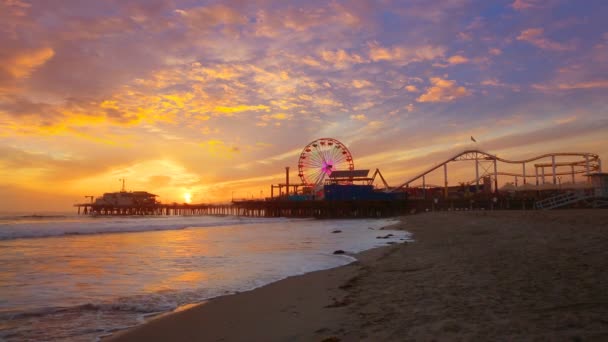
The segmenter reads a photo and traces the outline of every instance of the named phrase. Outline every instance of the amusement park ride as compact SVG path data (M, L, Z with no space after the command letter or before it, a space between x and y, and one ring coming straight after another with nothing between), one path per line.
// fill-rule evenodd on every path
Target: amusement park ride
M271 197L274 197L274 188L278 189L279 196L283 195L288 196L291 194L311 195L319 199L323 198L323 186L327 184L340 184L345 185L357 183L368 185L372 185L378 175L388 190L388 185L378 169L377 168L372 177L368 177L369 170L355 170L353 158L352 154L346 146L338 140L331 138L321 138L311 142L304 147L298 159L298 175L301 181L299 184L290 184L289 175L289 167L286 167L286 182L281 184L271 185Z
M271 185L271 197L275 197L274 190L278 189L278 197L294 195L315 195L320 200L324 185L334 184L351 185L356 183L370 185L374 183L378 175L385 187L375 190L387 193L409 192L414 193L421 189L425 199L427 190L440 189L444 198L448 198L450 189L449 183L448 165L468 161L474 162L467 165L473 165L474 178L465 182L451 182L471 188L473 193L479 194L481 185L485 192L497 193L499 189L499 176L504 180L514 179L513 191L523 191L562 188L562 177L569 187L576 187L576 175L590 176L594 174L601 174L601 160L597 154L582 152L567 152L549 153L522 160L511 160L477 149L465 150L417 174L395 187L390 187L377 168L372 178L367 176L369 170L355 170L353 156L344 144L334 138L320 138L306 145L300 154L298 161L298 175L302 183L289 184L289 167L286 168L286 183ZM434 186L427 183L427 179L431 174L436 180L442 169L443 186Z
M299 156L297 165L300 183L290 183L289 167L286 167L285 183L271 185L271 198L255 200L234 200L229 204L201 204L183 203L164 204L156 201L156 195L143 191L125 192L124 184L121 192L107 193L91 202L75 204L79 214L92 215L230 215L280 217L381 217L401 215L418 210L442 210L512 208L522 208L551 209L565 206L608 207L608 174L601 172L601 160L596 153L550 153L522 160L509 160L478 149L463 151L419 173L397 186L390 187L378 169L369 177L369 170L355 170L353 157L347 146L334 138L320 138L306 145ZM504 186L499 190L499 176L503 182L513 177L515 185L506 190ZM474 174L473 180L462 182L455 181L461 174ZM428 184L427 180L443 178L442 186ZM448 179L458 185L449 187ZM450 179L448 170L456 170ZM378 177L382 183L374 187ZM518 187L518 179L523 181Z

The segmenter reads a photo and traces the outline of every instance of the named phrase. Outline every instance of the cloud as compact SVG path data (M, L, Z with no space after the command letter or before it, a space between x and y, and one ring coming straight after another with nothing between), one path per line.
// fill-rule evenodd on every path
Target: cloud
M511 7L515 10L520 11L532 8L541 6L539 5L537 0L515 0L511 5Z
M27 77L36 69L43 65L55 55L54 50L48 47L36 49L26 51L22 51L8 60L0 61L0 68L2 68L15 78L22 78Z
M565 124L573 122L577 120L577 116L573 115L575 116L563 117L565 118L559 118L555 120L555 123L561 125L561 124Z
M419 89L414 85L406 85L405 88L408 92L419 92Z
M372 83L366 80L353 80L351 83L353 87L358 89L372 86Z
M230 115L236 113L247 111L268 111L269 107L265 105L238 105L236 106L216 106L213 110L214 112L224 114Z
M567 45L552 41L544 37L544 28L531 28L522 31L516 39L520 41L524 41L529 43L539 48L547 50L562 51L572 50L572 47Z
M208 152L209 152L215 156L227 157L230 158L231 156L227 154L239 153L241 149L237 146L232 145L228 145L227 143L222 140L216 139L210 139L200 144L201 146L206 148Z
M402 10L398 11L409 17L430 21L436 23L442 20L460 9L467 4L470 0L457 0L435 1L431 2L424 0L420 1L408 1Z
M350 116L351 120L362 121L367 121L368 118L363 114L358 114L356 115L352 115Z
M368 44L369 48L369 56L372 61L376 62L387 61L403 65L416 62L431 60L444 56L445 52L445 48L440 46L425 45L409 47L399 47L401 46L385 47L381 46L378 42L372 42Z
M455 55L448 58L448 60L449 64L453 65L466 63L469 62L469 59L463 56L459 55Z
M325 50L320 53L322 59L326 62L331 64L337 68L345 68L354 64L359 64L364 62L364 59L360 55L353 53L349 53L344 50L331 51Z
M276 120L281 121L288 120L292 119L293 115L291 114L281 113L278 113L274 114L265 114L257 117L261 120L264 121L271 121Z
M489 51L490 54L496 56L501 55L502 53L502 51L500 49L496 48L490 48Z
M555 83L545 84L533 84L532 86L533 88L541 91L562 90L598 89L608 89L608 80L596 80L594 81L587 81L571 83L561 83L553 84Z
M220 5L214 5L202 7L198 7L185 10L180 9L174 10L177 14L184 18L190 27L200 30L205 31L220 25L229 25L244 24L247 20L244 15L227 6L219 4Z
M276 8L268 9L261 8L256 11L255 15L250 16L250 24L254 36L278 39L282 36L292 38L297 37L301 39L309 39L312 32L318 30L322 30L329 37L342 31L357 29L362 24L363 20L355 10L356 6L352 4L348 6L343 6L336 3L331 3L326 6L300 6L294 7L272 6Z
M466 97L471 93L465 88L461 86L457 86L455 80L449 80L443 79L439 77L434 77L430 79L432 86L427 88L426 92L420 96L417 100L419 102L450 102L459 98Z
M469 33L463 32L459 32L457 35L458 39L465 41L471 41L472 39L472 35Z
M589 81L574 83L562 83L558 84L558 88L561 89L565 90L576 89L599 89L608 88L608 80L599 80L595 81Z
M505 84L501 82L494 78L490 79L487 79L481 82L482 85L489 86L499 87L500 86L506 86Z

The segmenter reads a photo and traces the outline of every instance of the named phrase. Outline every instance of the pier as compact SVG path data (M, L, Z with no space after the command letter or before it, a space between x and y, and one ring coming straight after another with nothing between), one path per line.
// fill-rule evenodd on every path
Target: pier
M235 201L229 204L157 204L141 206L125 206L97 205L93 203L76 204L79 215L88 215L101 216L112 215L135 216L139 215L144 216L150 215L163 216L197 216L214 215L223 216L227 215L251 217L307 217L330 218L365 218L399 216L407 212L407 200L393 201L384 200L370 201L313 201L267 200L244 200L242 201Z

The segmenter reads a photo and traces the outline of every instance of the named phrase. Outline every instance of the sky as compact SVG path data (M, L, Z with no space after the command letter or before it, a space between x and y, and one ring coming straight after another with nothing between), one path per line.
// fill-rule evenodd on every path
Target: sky
M120 179L125 178L127 190L146 190L159 195L162 202L183 202L187 193L195 203L270 196L270 185L284 181L284 167L297 168L299 154L310 141L327 136L347 145L357 169L380 169L392 186L464 149L479 148L504 158L521 159L549 152L592 152L608 162L608 7L604 1L518 0L309 1L77 0L0 0L0 211L71 210L74 203L87 201L85 196L120 190ZM450 175L451 184L468 179L470 172L457 167Z

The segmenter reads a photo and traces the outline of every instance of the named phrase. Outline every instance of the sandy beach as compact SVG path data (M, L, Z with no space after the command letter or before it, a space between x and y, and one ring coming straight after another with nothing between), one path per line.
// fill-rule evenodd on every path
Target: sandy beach
M358 261L346 266L289 278L252 291L217 298L185 310L151 320L145 324L117 334L110 339L116 341L396 341L412 340L429 341L487 340L596 341L608 339L608 210L564 210L560 211L447 212L427 213L404 217L397 227L413 233L415 242L378 248L357 255Z

